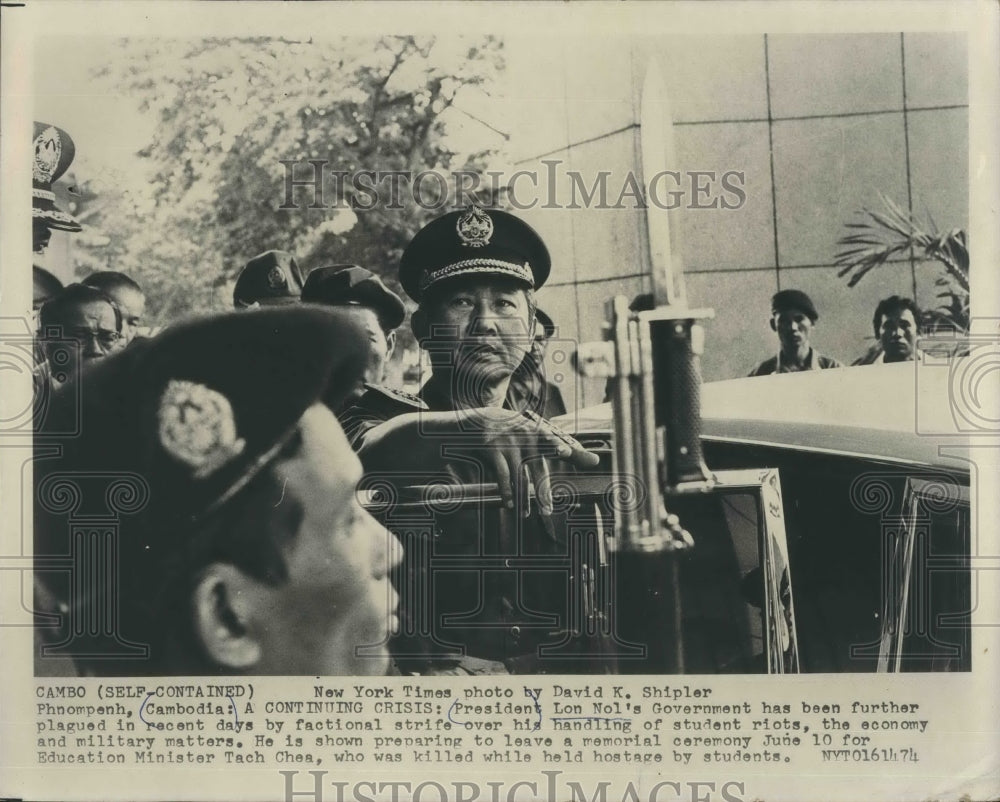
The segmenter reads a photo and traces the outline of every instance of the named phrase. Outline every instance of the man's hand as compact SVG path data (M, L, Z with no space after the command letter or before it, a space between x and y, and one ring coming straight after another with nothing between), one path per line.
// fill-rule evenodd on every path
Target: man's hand
M368 471L406 471L434 469L440 466L440 460L457 447L475 451L495 475L501 497L508 508L514 508L518 494L525 495L523 481L527 476L534 486L540 510L547 515L552 509L551 486L546 458L562 459L584 468L597 466L599 457L588 451L575 439L538 415L494 407L485 407L455 411L409 413L392 419L370 431L359 453Z
M546 458L556 458L569 461L580 467L595 467L600 458L587 450L574 438L532 411L520 412L493 407L456 411L465 431L471 429L481 431L483 436L482 444L490 448L486 455L496 476L501 497L508 508L514 508L517 495L521 489L521 480L527 475L534 487L540 510L545 514L550 514L552 509L551 482Z

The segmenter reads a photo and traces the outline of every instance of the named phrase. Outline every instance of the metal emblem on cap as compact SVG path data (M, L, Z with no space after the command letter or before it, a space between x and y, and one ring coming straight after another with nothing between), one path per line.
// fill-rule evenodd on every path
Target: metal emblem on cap
M237 436L236 424L231 404L223 394L204 385L184 380L170 380L162 396L158 412L158 432L161 445L168 454L194 469L193 476L200 479L208 476L240 454L245 448L245 440Z
M40 133L33 142L34 155L33 168L33 179L40 183L48 183L59 164L62 148L61 140L58 131L55 127L50 126Z
M456 225L457 234L464 245L470 247L481 247L489 243L494 231L493 221L485 211L476 205L472 205L467 211L458 218Z
M287 286L287 281L284 273L279 266L275 265L270 268L267 275L267 281L270 289L276 290L281 289Z

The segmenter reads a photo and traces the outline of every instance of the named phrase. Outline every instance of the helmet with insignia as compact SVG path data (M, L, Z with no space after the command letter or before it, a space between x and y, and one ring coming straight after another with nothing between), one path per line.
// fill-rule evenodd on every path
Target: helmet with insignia
M293 254L284 251L272 250L263 253L250 260L242 270L236 280L233 296L235 308L246 308L260 306L299 303L303 285L302 273Z
M360 306L372 309L378 317L382 328L387 332L397 328L405 317L405 307L402 299L388 288L379 276L360 266L344 264L315 268L308 274L302 292L302 302L336 306Z
M308 408L320 402L333 410L362 382L367 338L356 321L340 310L317 307L264 308L253 314L233 312L180 324L100 361L79 378L56 389L35 436L62 446L62 456L38 471L42 483L46 473L137 476L148 495L148 503L122 531L155 550L157 537L180 538L189 526L224 506L274 459L297 430L298 422ZM77 435L58 435L80 428Z
M68 170L75 156L75 146L72 139L67 132L60 128L46 123L34 122L32 178L33 176L32 207L33 221L49 228L71 232L81 231L82 227L76 219L56 205L52 184Z
M439 282L462 276L477 275L503 276L520 281L527 287L539 289L548 277L551 265L547 248L539 235L525 222L507 212L473 205L464 210L449 213L435 219L420 230L406 248L401 258L399 274L400 282L408 295L418 302L428 289Z

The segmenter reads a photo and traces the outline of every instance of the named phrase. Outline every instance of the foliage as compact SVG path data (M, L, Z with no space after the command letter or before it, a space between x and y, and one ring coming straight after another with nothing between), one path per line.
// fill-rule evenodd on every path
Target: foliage
M911 249L916 257L937 261L945 267L945 274L934 282L940 291L936 297L942 301L935 309L925 310L922 325L927 330L947 328L965 332L969 329L969 258L966 231L956 228L940 234L932 219L923 226L914 216L883 195L881 199L886 208L884 213L863 209L864 220L845 224L853 232L841 238L835 263L839 267L838 276L851 275L847 285L852 288L868 273L893 257L910 255Z
M330 172L481 170L501 140L484 125L471 149L454 140L456 109L465 93L487 93L503 66L500 42L490 37L474 40L384 36L301 41L268 38L167 40L161 39L123 40L117 57L94 77L106 90L135 97L142 111L158 120L152 139L119 181L96 177L83 185L81 207L87 215L91 235L78 241L77 270L116 269L130 274L146 288L152 322L167 323L185 314L229 307L231 281L250 257L271 248L292 251L306 268L347 261L367 266L396 286L395 267L404 244L435 211L420 207L408 191L399 193L399 208L351 208L359 196L350 181L334 181ZM313 190L298 190L298 208L285 208L285 160L295 160L295 178L310 177L309 159L327 160L322 208L309 208Z

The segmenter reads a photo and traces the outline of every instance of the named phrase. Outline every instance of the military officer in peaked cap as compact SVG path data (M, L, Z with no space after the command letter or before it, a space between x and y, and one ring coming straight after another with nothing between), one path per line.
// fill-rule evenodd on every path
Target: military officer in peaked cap
M314 268L307 276L302 292L302 303L314 303L342 308L362 325L368 334L368 363L365 373L365 386L380 385L384 380L386 365L391 358L396 344L396 330L405 318L405 307L401 298L389 289L379 277L363 267L347 264Z
M466 482L498 482L505 509L447 515L433 544L432 564L436 555L473 559L479 554L565 555L566 544L551 516L547 455L593 466L598 458L536 414L521 412L510 379L532 346L536 326L534 292L549 277L550 257L542 240L530 226L507 212L472 207L437 218L420 230L402 254L399 276L404 290L419 304L411 319L415 335L428 356L433 371L416 398L383 389L371 389L340 418L369 475L405 482L422 472L442 469L449 477ZM401 579L404 599L429 599L429 611L412 604L401 608L402 636L397 639L395 652L400 669L424 673L472 671L483 663L525 673L575 668L541 658L540 646L565 640L567 577L557 571L511 569L487 572L472 568L441 573L431 564L418 564L419 546L408 553ZM513 512L517 498L528 474L538 496L526 519Z
M69 168L75 156L75 145L68 133L62 129L46 123L35 122L33 137L33 163L32 167L33 187L32 193L33 233L33 251L42 252L48 245L52 229L78 233L82 228L78 221L71 215L57 206L52 186Z
M245 265L237 278L233 291L234 309L250 309L265 306L281 305L300 302L303 285L302 272L293 254L278 250L270 250L256 256Z
M362 377L365 334L355 322L338 310L300 306L218 316L179 325L150 340L141 340L95 367L81 396L68 385L55 392L37 441L62 445L62 457L40 461L36 470L36 573L64 603L77 636L62 646L75 657L81 672L95 674L236 674L349 675L382 674L388 669L387 639L395 624L396 595L387 574L400 558L398 542L360 506L355 487L362 469L331 411ZM73 515L118 516L117 571L102 584L81 568L71 596L45 567L80 543L71 533ZM85 554L99 563L95 544L88 541ZM108 629L106 610L121 611Z

